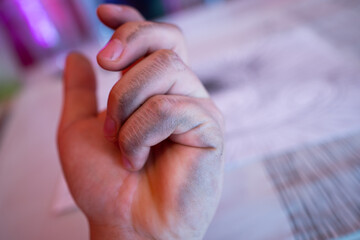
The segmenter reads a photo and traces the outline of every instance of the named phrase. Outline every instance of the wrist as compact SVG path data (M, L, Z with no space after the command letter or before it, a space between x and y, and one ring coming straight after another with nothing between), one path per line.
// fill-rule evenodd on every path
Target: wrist
M127 229L114 225L109 225L97 224L89 221L90 240L138 240L145 239L140 237L134 232L129 229Z
M134 229L130 228L125 228L114 225L99 224L88 221L89 227L90 236L90 240L136 240L159 239L187 239L198 240L202 239L202 236L195 236L196 234L183 234L182 233L183 237L178 234L167 234L163 234L168 237L159 237L159 238L140 236Z

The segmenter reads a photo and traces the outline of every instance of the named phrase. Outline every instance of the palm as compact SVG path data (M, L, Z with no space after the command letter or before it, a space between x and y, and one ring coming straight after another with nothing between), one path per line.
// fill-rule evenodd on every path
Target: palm
M197 148L187 147L168 141L161 143L152 149L151 155L143 169L137 172L130 172L121 166L121 153L116 146L104 138L102 130L104 118L102 114L97 117L90 118L76 122L68 128L62 138L61 143L72 145L76 144L76 148L63 146L66 152L61 153L74 160L67 160L68 166L64 166L71 191L79 206L90 220L94 219L100 224L114 224L122 221L127 224L129 228L140 229L149 234L159 232L159 228L166 226L178 216L183 215L181 211L194 201L194 193L192 189L196 183L196 179L204 173L196 172L197 166L191 166L189 158L201 154L203 150ZM183 221L187 221L195 216L180 216ZM196 211L191 214L197 215ZM181 221L177 224L185 223Z

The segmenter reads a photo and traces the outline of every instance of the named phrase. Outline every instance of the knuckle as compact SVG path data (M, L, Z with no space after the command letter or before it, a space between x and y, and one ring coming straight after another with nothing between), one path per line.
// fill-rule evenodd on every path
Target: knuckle
M132 110L133 102L133 100L136 96L139 90L139 87L133 85L137 82L135 81L129 83L127 87L125 89L123 84L116 84L111 90L108 99L108 108L109 112L114 118L119 119L121 120L119 121L124 121L128 116Z
M161 49L156 52L155 58L154 60L158 66L159 65L162 68L171 68L176 70L177 71L182 71L186 69L185 65L182 61L180 57L174 51L167 49Z
M166 27L182 35L183 34L181 28L178 26L174 24L170 23L159 23Z
M124 105L125 107L128 101L126 99L122 93L121 95L121 90L116 84L111 90L108 99L108 110L109 114L114 115L113 117L121 119L122 118L121 114L119 110L120 110L124 109Z
M136 125L130 125L132 126L127 126L126 130L122 131L120 131L118 141L119 146L123 152L130 156L133 155L140 144L139 137L139 130L138 130Z
M117 104L123 100L120 100L121 96L121 94L119 94L119 90L117 86L117 85L116 83L110 91L108 99L108 104L110 105Z
M170 98L166 96L162 95L157 95L152 97L147 101L147 105L148 113L149 117L155 119L164 119L168 118L171 114L174 107L174 101Z
M142 21L144 22L128 22L121 26L118 30L118 34L125 38L126 42L128 43L135 40L142 35L143 32L149 29L154 28L155 23L146 21Z

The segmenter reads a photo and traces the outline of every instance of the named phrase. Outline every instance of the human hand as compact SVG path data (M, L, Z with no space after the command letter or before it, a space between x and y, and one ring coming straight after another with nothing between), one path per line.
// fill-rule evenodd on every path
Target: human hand
M107 70L128 70L114 86L109 95L107 111L98 113L95 92L95 78L90 63L81 54L71 54L66 61L64 84L64 105L58 132L58 147L63 170L71 192L77 204L89 220L91 239L201 239L210 223L216 209L221 192L223 163L222 158L223 141L222 118L201 83L185 64L186 51L180 31L172 25L144 22L140 14L134 9L122 6L120 10L115 5L102 5L98 11L99 16L106 25L117 29L111 41L98 56L98 63ZM112 53L120 43L123 50L120 56Z

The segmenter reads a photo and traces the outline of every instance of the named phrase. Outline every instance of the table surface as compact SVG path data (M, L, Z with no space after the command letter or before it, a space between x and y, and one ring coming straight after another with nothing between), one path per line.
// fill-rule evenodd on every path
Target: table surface
M223 195L217 213L204 239L330 239L353 235L355 240L360 227L360 216L359 212L360 198L357 194L360 184L359 174L355 170L360 168L358 135L360 128L360 34L360 2L355 0L334 1L308 0L299 1L279 0L256 0L252 1L230 1L203 8L194 9L163 19L177 24L181 27L188 41L191 65L210 92L226 119L226 159ZM0 239L89 239L85 218L69 199L62 177L55 144L55 135L61 103L61 78L59 74L45 74L43 66L28 74L27 81L31 82L18 97L4 130L0 144ZM106 98L109 90L118 77L116 73L109 73L97 68L99 83L98 93L100 106L105 108ZM346 203L354 205L355 215L346 215L349 208L332 212L319 210L331 207L338 209ZM87 45L81 50L93 59L99 46ZM330 191L333 196L329 198L319 195L319 191ZM324 158L324 154L329 152L336 157ZM347 189L348 197L343 196L343 189ZM342 215L350 222L343 224ZM292 176L300 176L295 182ZM326 222L324 218L337 220ZM333 166L327 173L327 166Z

